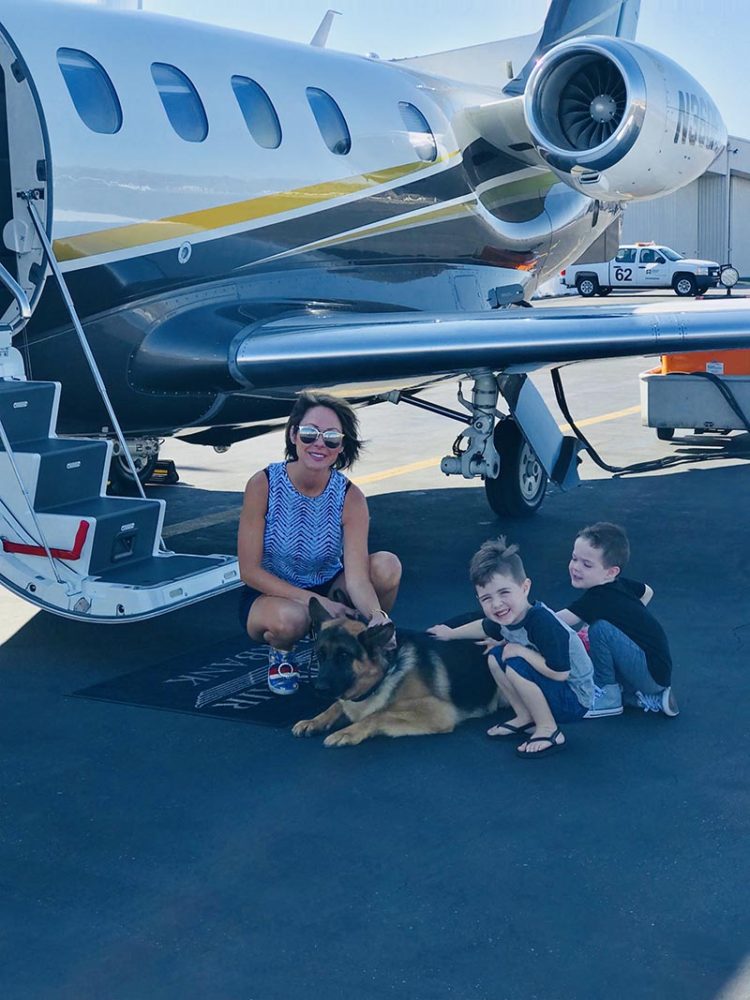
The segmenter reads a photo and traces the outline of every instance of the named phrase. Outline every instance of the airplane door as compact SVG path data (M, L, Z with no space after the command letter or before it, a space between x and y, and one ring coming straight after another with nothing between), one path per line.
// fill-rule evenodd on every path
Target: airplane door
M8 121L6 95L5 72L0 65L0 234L8 222L13 219L13 207L12 186L10 168L10 152L8 134ZM6 268L13 278L18 279L16 254L7 248L4 242L0 240L0 263ZM4 313L12 301L11 293L0 284L0 316Z
M22 56L0 23L0 262L26 293L33 310L40 297L45 283L47 270L43 248L35 230L25 201L17 196L18 192L34 191L36 208L49 235L52 222L52 190L48 181L50 158L41 105ZM18 304L4 286L0 285L0 325L15 325L19 317Z
M655 249L648 248L640 251L639 272L639 284L654 287L663 287L669 284L666 273L667 267L665 258Z

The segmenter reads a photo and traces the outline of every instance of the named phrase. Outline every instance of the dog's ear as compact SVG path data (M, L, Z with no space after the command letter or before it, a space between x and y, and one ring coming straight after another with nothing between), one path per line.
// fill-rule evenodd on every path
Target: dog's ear
M315 630L319 630L322 623L331 620L333 616L328 612L314 595L308 603L308 609L312 624Z
M384 623L386 624L373 626L362 631L358 636L359 641L369 656L371 656L376 652L383 649L390 643L395 631L395 625L391 622Z

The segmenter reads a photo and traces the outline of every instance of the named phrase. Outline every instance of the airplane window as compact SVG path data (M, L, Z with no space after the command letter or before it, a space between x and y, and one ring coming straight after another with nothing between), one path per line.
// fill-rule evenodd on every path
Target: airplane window
M430 162L435 161L437 157L437 148L434 135L424 115L412 104L405 102L399 102L399 108L403 122L409 134L410 141L420 159Z
M160 63L152 63L151 72L169 121L177 134L186 141L199 142L204 141L208 133L208 124L204 108L196 90L185 74L172 65Z
M348 127L341 111L334 99L327 93L321 89L309 87L306 91L307 98L321 134L330 151L338 155L347 155L351 148L351 139Z
M236 75L231 78L232 87L249 132L258 145L265 148L276 148L280 145L282 136L279 120L273 105L265 90L252 79Z
M123 119L120 103L111 80L101 65L94 59L83 51L60 47L57 51L58 63L71 98L80 118L88 128L97 133L114 134L121 128Z

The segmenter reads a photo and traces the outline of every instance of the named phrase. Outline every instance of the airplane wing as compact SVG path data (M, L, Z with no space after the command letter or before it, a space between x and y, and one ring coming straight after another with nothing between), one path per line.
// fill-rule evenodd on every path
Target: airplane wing
M339 387L383 381L408 383L425 376L464 374L481 369L493 371L526 371L559 363L606 358L718 349L747 348L750 344L750 301L718 299L676 307L669 303L587 308L533 307L472 314L382 313L352 315L288 317L256 324L234 339L229 360L231 374L247 391L297 387Z

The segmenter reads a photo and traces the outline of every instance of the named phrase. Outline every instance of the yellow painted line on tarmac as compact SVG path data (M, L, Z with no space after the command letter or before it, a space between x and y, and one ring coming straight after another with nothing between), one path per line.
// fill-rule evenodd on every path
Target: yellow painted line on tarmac
M433 467L439 466L442 456L434 456L434 457L409 464L358 477L353 477L353 481L358 485L365 485ZM636 414L640 412L640 405L597 416L583 419L576 423L579 428L609 421ZM563 434L571 429L567 423L558 425Z
M439 464L442 456L437 456L431 458L401 466L395 467L375 473L368 474L358 477L352 477L352 481L358 485L363 485L429 468Z
M238 520L240 515L241 507L237 507L177 523L164 527L162 533L163 537L168 537L188 533L202 528L229 521L234 519Z
M636 405L628 408L595 417L585 418L577 422L577 427L583 427L605 422L640 413L641 409L640 405ZM560 431L564 433L572 429L568 423L558 424Z
M165 538L184 534L210 526L239 519L240 507L230 509L181 522L165 527L162 534ZM352 481L360 486L373 483L439 466L442 456L435 456L430 458L357 477L353 477ZM640 413L640 406L638 405L594 417L581 419L577 424L578 427L589 426ZM563 432L570 430L569 424L559 424L559 429Z

